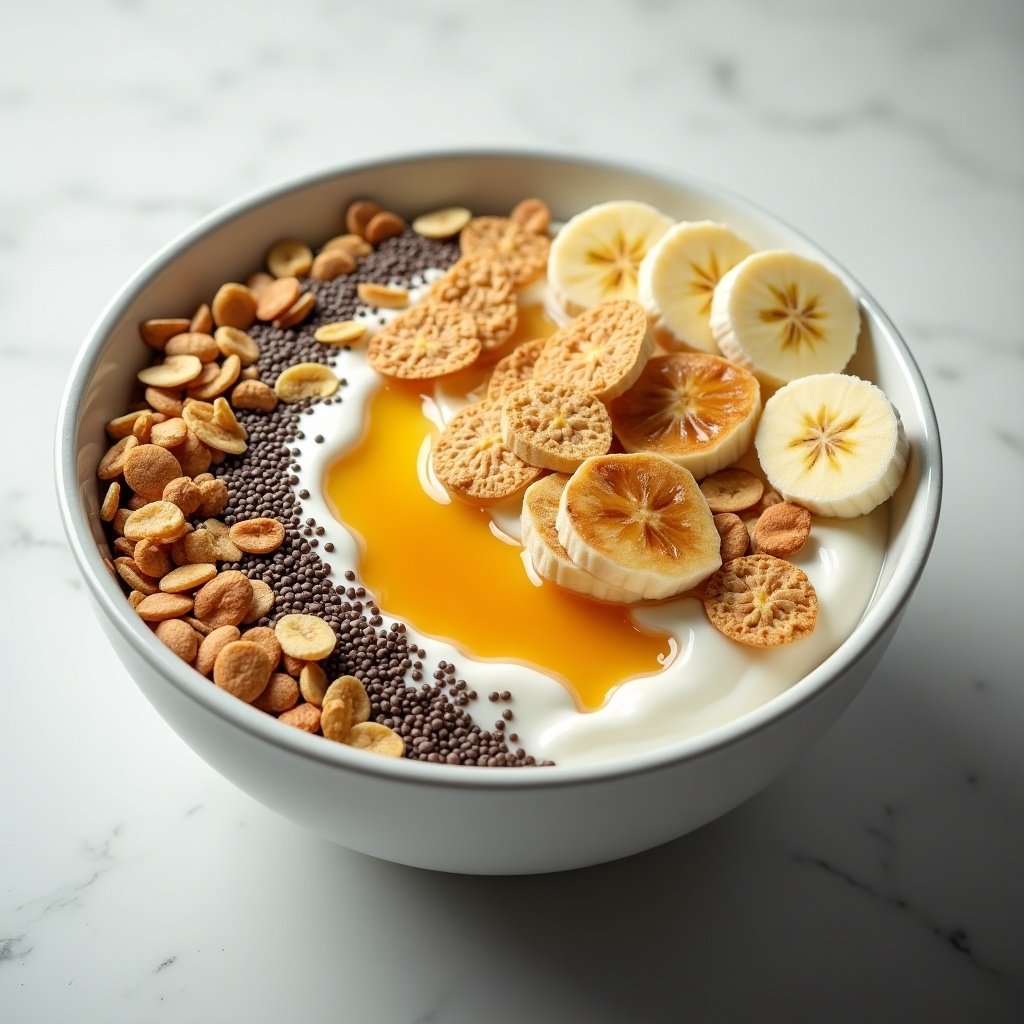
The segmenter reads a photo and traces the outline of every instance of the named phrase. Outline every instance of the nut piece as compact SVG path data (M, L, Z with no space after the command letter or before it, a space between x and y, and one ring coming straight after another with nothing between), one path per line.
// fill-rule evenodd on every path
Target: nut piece
M248 623L254 622L267 615L273 610L276 598L273 589L261 579L251 579L250 583L253 591L253 595L249 610L243 622Z
M252 587L247 577L239 570L228 570L221 573L201 588L196 595L194 613L196 618L210 626L237 625L244 621L252 600Z
M114 566L117 573L126 584L131 588L133 592L145 596L156 594L158 590L158 581L144 573L132 557L123 556L115 559Z
M315 661L303 665L299 675L298 685L304 700L318 707L323 707L324 697L329 685L326 674L320 666Z
M137 379L145 385L162 388L174 388L181 387L198 377L202 370L202 361L194 355L175 355L168 357L161 363L145 368L137 373Z
M144 539L136 543L134 548L133 557L141 570L147 575L156 579L160 579L172 569L172 562L165 546L156 540L150 539Z
M99 516L103 521L110 522L116 513L119 506L120 498L120 484L115 480L109 485L99 510Z
M188 431L187 425L180 415L176 415L164 421L154 424L150 433L150 443L168 449L176 448L185 441Z
M408 305L409 297L408 291L404 287L386 285L373 282L362 282L357 285L357 293L360 300L367 305L383 308L402 309Z
M184 535L189 527L180 509L170 502L158 500L150 502L129 515L124 525L123 534L129 540L139 541L148 538L163 541L173 541Z
M372 753L397 758L404 756L405 750L404 742L400 736L388 727L375 722L365 722L352 726L344 742L348 745Z
M746 554L749 543L749 537L745 524L735 513L717 513L713 517L714 524L719 533L721 539L720 556L723 563Z
M345 214L345 227L348 232L362 239L366 237L366 229L371 219L381 211L381 207L375 202L368 200L356 200L349 205Z
M313 705L305 703L286 711L279 716L278 721L285 723L309 733L317 733L320 726L320 710Z
M758 502L762 495L764 488L763 482L748 471L735 467L722 470L707 477L699 483L700 489L704 495L712 512L738 512L749 508Z
M340 677L330 684L323 696L323 705L332 702L343 702L349 706L353 725L369 720L371 709L369 697L363 685L357 677L349 675Z
M163 500L172 502L180 508L185 516L190 516L195 513L201 504L202 496L200 489L188 476L179 476L169 482L165 487L161 496Z
M244 632L243 637L247 641L255 643L262 648L270 661L273 669L276 669L282 657L282 652L273 629L269 627L253 627Z
M208 304L202 303L196 310L189 324L189 331L210 334L214 330L214 325L211 311Z
M229 530L229 538L243 553L254 554L269 554L281 546L285 539L285 528L278 520L267 517L259 517L236 523Z
M182 405L179 392L174 389L167 389L149 386L145 388L144 395L145 401L156 411L167 416L174 417L180 416Z
M298 614L290 614L282 617L275 626L275 634L285 654L307 661L319 661L329 656L334 649L337 639L333 630L327 622L317 616Z
M273 319L272 325L277 328L287 328L297 325L307 318L312 311L316 303L316 296L311 292L304 292L290 307Z
M203 400L208 400L222 394L236 382L241 372L241 361L237 355L229 355L224 360L222 364L218 367L216 363L210 364L215 371L209 380L201 382L197 381L187 392L188 398Z
M219 288L212 302L211 311L214 322L218 327L226 326L244 331L252 325L256 318L256 298L247 286L237 283L231 282L223 285Z
M198 485L200 493L200 504L198 510L199 514L208 517L221 514L227 506L229 495L226 483L221 479L202 480Z
M314 331L314 340L324 344L339 345L354 344L361 340L367 332L367 324L363 322L354 320L347 320L323 324Z
M232 355L238 356L242 366L246 367L256 362L260 354L259 346L244 330L229 326L220 326L215 333L214 338L222 355L226 357Z
M268 713L277 714L294 708L299 698L299 688L294 679L283 673L273 673L266 687L253 702L253 706Z
M213 669L218 654L229 643L236 641L240 638L240 633L236 626L226 625L212 630L205 636L199 646L194 666L203 676L209 676Z
M352 725L351 711L349 705L343 701L334 700L324 703L321 712L321 729L325 738L338 742L344 742L347 738Z
M455 206L436 210L416 217L411 225L414 232L424 237L432 239L445 239L453 237L470 221L472 214L469 209Z
M290 403L312 398L326 398L334 394L340 385L339 380L331 369L323 364L306 362L296 364L287 368L278 376L274 388L276 395L283 401Z
M259 645L245 640L237 640L227 644L219 651L214 662L213 679L216 685L246 702L250 702L260 695L269 682L272 671L267 655Z
M158 318L148 320L140 324L140 336L147 345L161 351L171 337L189 330L189 320L180 318Z
M276 280L265 288L258 298L257 311L257 316L260 320L267 321L273 320L290 308L298 299L301 292L301 285L296 277L285 277Z
M190 565L178 566L169 570L160 578L160 590L166 593L178 593L193 590L212 580L217 574L216 564L211 563L195 563Z
M811 513L806 509L790 502L780 502L769 506L758 518L753 536L754 551L784 558L794 555L802 548L809 535L811 527Z
M550 209L542 199L536 198L523 199L511 210L510 219L528 232L536 234L546 234L550 225L551 217Z
M105 429L111 440L116 441L134 433L134 426L137 420L149 412L149 410L135 410L112 419L107 423Z
M406 223L401 217L391 211L383 211L374 215L366 225L364 236L371 245L377 246L388 239L401 235L406 230Z
M217 358L219 354L219 349L211 334L203 332L187 332L170 339L165 348L165 356L194 355L203 363L207 363Z
M308 274L311 268L313 259L312 251L303 242L293 239L286 239L278 242L268 251L266 260L268 269L273 276L277 278L299 277Z
M238 409L265 411L274 411L278 402L278 398L270 387L261 381L257 380L242 380L233 390L231 396L231 404Z
M356 268L356 261L354 256L344 248L338 247L322 251L314 259L310 273L314 279L324 281L331 281L341 276L352 273Z
M156 622L179 617L188 613L192 610L193 604L191 597L179 594L156 593L145 597L136 608L137 613L145 621Z
M102 457L97 468L97 475L101 480L108 481L116 479L123 473L124 465L128 454L138 443L137 439L130 433L114 444Z
M154 632L157 638L184 661L190 664L195 660L198 647L198 641L195 631L181 619L176 618L162 621L158 624Z
M151 500L161 499L165 487L173 480L182 476L181 466L172 453L163 447L153 444L138 444L129 451L125 459L123 471L126 483L141 497Z
M373 253L373 247L358 234L350 233L333 237L323 244L323 252L339 249L343 250L357 260Z

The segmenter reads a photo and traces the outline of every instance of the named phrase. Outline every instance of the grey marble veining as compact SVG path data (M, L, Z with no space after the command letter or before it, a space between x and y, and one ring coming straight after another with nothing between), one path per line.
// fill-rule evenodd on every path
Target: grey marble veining
M5 449L0 486L0 608L5 650L0 849L0 1019L11 1022L365 1020L454 1024L474 1022L743 1020L1010 1021L1024 1019L1024 653L1018 639L1024 564L1014 522L1024 503L1024 337L1018 305L1024 271L1024 7L1014 0L903 2L647 0L590 4L433 2L245 4L106 2L83 6L52 0L7 12L0 85L0 351ZM411 150L472 146L559 147L696 175L746 195L810 234L862 280L905 335L928 381L940 419L948 484L935 552L894 642L860 697L826 737L769 790L703 830L635 859L561 876L501 880L438 876L368 860L293 829L225 784L156 718L99 633L60 530L51 481L51 434L64 377L80 341L112 294L151 253L212 209L254 188L330 164Z

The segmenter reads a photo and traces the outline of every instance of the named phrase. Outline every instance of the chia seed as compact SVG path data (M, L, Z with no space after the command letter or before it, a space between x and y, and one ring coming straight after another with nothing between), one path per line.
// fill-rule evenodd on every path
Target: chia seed
M432 673L421 664L427 653L411 643L403 623L384 625L379 608L364 587L336 585L316 548L325 528L303 513L297 497L309 498L305 489L295 494L302 450L293 444L304 439L299 417L312 412L312 400L289 404L281 403L271 412L237 411L238 420L248 431L248 450L241 459L227 459L210 470L228 486L229 502L221 518L227 525L258 516L271 516L285 525L286 541L271 556L243 556L239 562L223 565L267 582L277 596L273 610L251 625L272 626L285 614L315 614L326 620L338 637L337 646L322 666L330 679L347 674L360 678L370 699L371 719L391 728L405 740L407 758L426 762L495 767L522 767L542 764L522 748L512 749L504 730L513 713L506 709L490 731L479 727L469 709L479 697L464 679L455 680L456 666L442 660ZM460 256L457 242L429 240L409 231L382 244L350 274L328 282L305 278L301 285L317 297L313 314L298 327L283 329L256 322L248 331L261 350L256 367L262 380L271 384L284 369L300 361L332 365L338 350L315 341L314 330L325 323L356 318L359 282L414 283L428 267L447 268ZM490 693L490 702L512 700L510 691ZM352 568L337 574L351 584L358 578ZM321 549L332 554L335 546L328 541ZM324 443L319 433L313 442Z

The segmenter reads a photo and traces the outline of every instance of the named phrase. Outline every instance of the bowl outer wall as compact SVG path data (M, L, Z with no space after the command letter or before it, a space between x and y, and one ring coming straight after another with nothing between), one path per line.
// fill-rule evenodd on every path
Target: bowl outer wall
M111 302L84 345L70 377L57 435L58 488L66 531L105 628L145 694L197 752L243 789L295 820L349 846L393 860L450 870L505 872L548 870L604 860L663 842L721 813L765 784L835 719L873 668L924 565L937 524L942 466L935 418L921 375L891 323L853 279L818 249L776 219L715 187L579 158L533 154L442 154L325 172L248 198L216 213L159 253ZM875 597L853 636L825 663L775 700L738 721L690 741L601 766L506 772L369 759L358 753L285 728L206 683L159 644L128 606L97 551L95 463L104 444L102 430L147 354L136 338L138 321L208 299L211 279L242 278L253 269L252 255L285 234L318 240L336 232L345 202L368 193L407 214L460 201L478 209L506 209L525 194L544 194L561 217L603 199L627 196L648 200L679 219L696 217L726 220L759 248L784 245L823 260L841 274L860 299L869 336L858 371L877 380L903 412L914 447L911 471L918 479L897 496L892 542ZM411 800L429 812L423 826L441 836L436 850L410 846L401 806ZM358 790L370 806L376 801L377 813L353 816ZM322 794L309 814L301 813L299 793ZM467 857L465 841L472 836L479 853ZM270 778L260 769L264 762L276 764ZM582 795L598 784L592 806ZM665 790L654 779L674 779ZM639 818L626 826L620 815ZM238 742L237 757L225 753ZM467 815L469 802L482 807Z

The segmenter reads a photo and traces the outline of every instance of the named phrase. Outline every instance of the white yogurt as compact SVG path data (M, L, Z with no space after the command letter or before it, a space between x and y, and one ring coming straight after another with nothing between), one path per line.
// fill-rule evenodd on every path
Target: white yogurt
M426 666L445 660L456 664L459 672L479 693L508 689L514 694L515 728L520 744L536 757L570 765L604 762L692 737L740 718L789 688L833 653L855 628L873 592L883 562L888 534L888 511L885 505L853 521L815 518L809 540L792 562L804 570L817 591L820 609L817 627L809 638L778 648L761 651L729 640L710 624L699 600L683 599L633 610L639 623L667 632L673 639L669 662L659 673L623 682L599 710L580 713L565 685L526 664L484 662L444 641L425 636L407 623L412 642L427 651ZM329 464L361 438L367 406L381 380L363 356L364 346L338 355L334 370L348 381L342 404L318 405L301 422L307 441L293 443L301 451L298 489L306 489L312 497L303 500L304 511L325 528L324 542L332 541L337 552L329 559L336 566L358 568L359 550L351 533L334 519L322 492ZM495 512L495 532L507 541L518 542L518 505ZM433 416L445 421L466 399L437 388ZM421 478L434 501L450 500L429 474L429 448L425 446L420 459ZM485 700L472 712L483 729L490 726L492 709ZM377 311L363 310L360 315L375 324ZM401 617L380 607L387 622ZM319 433L328 440L321 445L310 442Z

